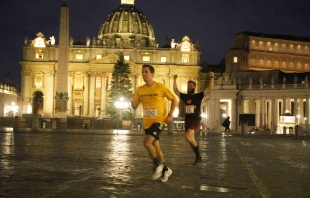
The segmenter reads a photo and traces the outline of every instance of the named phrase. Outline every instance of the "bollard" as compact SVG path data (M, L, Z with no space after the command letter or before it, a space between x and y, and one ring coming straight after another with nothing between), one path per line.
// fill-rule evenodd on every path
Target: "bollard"
M302 135L301 132L302 132L301 127L300 125L296 125L295 128L295 138L297 138Z
M287 135L286 134L287 127L285 126L283 126L283 135Z
M295 125L295 138L298 138L301 134L301 129L300 125Z

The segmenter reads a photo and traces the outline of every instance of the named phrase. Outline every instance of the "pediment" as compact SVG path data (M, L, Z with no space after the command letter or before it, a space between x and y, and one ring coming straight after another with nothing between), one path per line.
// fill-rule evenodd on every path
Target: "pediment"
M115 54L112 54L105 56L99 59L89 62L89 64L95 65L98 64L112 64L114 65L119 60L119 56ZM126 63L130 65L130 66L134 66L136 64L132 62L127 60L124 60L125 62Z
M90 62L90 64L113 64L117 63L117 61L119 58L120 57L114 54L110 54L110 55L105 56L101 58Z

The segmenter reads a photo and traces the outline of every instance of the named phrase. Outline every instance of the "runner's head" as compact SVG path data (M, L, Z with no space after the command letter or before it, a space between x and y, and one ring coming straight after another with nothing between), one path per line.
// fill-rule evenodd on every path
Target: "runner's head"
M195 82L190 80L189 82L188 80L187 93L190 94L194 94L195 93L196 83Z
M153 66L145 64L145 65L142 66L142 75L144 82L149 83L147 82L152 82L153 80L155 70Z

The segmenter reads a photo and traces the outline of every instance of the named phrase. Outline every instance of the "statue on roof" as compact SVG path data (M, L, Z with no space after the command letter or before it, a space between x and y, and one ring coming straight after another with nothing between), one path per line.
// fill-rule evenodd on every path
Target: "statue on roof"
M178 46L178 42L177 44L174 39L172 39L171 44L170 44L172 49L174 49Z
M28 36L26 36L24 40L24 45L27 46L29 41L28 38Z
M86 46L89 47L90 45L90 38L88 36L86 39Z
M50 43L53 47L55 44L55 38L56 37L52 36L50 38Z

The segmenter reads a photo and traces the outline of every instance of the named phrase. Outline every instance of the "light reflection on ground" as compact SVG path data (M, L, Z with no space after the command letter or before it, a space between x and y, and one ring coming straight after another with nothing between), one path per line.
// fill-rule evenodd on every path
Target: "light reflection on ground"
M200 190L205 191L209 191L220 192L224 193L225 192L229 192L229 189L227 188L221 187L209 186L205 185L201 185L200 188Z

